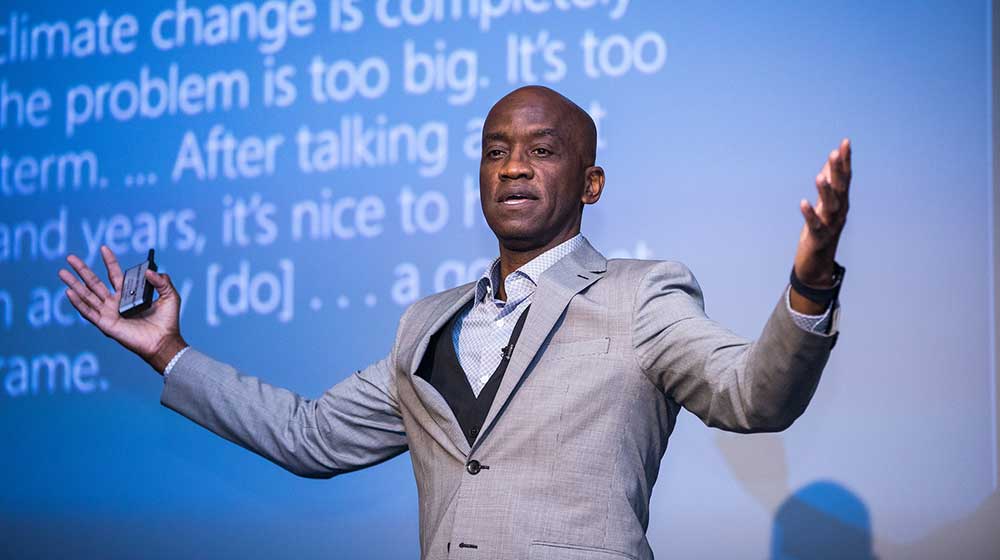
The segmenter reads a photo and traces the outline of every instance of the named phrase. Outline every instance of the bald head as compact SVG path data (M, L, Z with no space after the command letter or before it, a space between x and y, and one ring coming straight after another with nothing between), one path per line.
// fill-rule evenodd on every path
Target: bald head
M488 124L491 118L510 110L522 110L530 108L547 112L559 123L560 132L565 135L568 142L576 147L583 167L593 166L596 160L597 131L595 123L588 113L572 101L561 94L545 86L529 85L514 90L503 97L491 108L486 120ZM488 129L484 126L484 133Z

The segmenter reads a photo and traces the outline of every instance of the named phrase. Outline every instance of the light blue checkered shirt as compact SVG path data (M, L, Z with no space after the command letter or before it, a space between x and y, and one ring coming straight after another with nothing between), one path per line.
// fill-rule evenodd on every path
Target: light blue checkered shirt
M496 288L500 280L500 262L498 257L478 281L473 305L456 322L452 335L456 353L475 395L479 394L499 365L502 358L503 348L507 345L518 319L530 303L540 277L549 268L558 261L584 244L586 239L580 234L544 252L507 276L504 282L507 301L496 299Z

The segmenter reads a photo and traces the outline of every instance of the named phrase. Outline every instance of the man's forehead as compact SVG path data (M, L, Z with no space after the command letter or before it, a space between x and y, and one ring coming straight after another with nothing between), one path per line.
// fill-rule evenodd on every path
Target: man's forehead
M483 132L484 139L489 140L508 140L515 135L522 135L534 138L549 138L557 140L564 136L557 129L549 127L525 128L512 132L503 127L495 127L493 128L485 128Z
M511 134L515 132L537 136L562 136L570 125L564 111L560 107L549 104L523 103L498 105L489 114L484 127L484 134L499 133Z

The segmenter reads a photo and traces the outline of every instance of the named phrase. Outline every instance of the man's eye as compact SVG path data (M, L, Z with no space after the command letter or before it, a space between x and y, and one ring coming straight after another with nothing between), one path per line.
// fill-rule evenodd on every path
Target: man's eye
M538 155L543 156L547 156L552 154L552 152L546 148L543 148L539 147L541 148L537 148L533 151Z
M504 153L503 150L497 149L492 149L487 152L488 157L495 158L501 157Z

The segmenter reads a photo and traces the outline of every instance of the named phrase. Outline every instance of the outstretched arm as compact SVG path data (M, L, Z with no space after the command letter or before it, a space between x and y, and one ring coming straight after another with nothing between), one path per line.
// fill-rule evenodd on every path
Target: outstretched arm
M407 440L394 386L394 354L352 375L327 391L319 399L308 399L284 389L272 386L190 348L175 363L164 385L160 402L220 436L246 448L303 477L325 478L381 462L407 450ZM67 294L74 307L103 333L142 358L161 374L171 359L187 346L179 331L180 298L167 275L146 271L146 278L157 289L159 296L150 309L137 318L123 318L118 313L120 295L110 289L74 254L66 259L79 278L63 268L58 275L68 287ZM109 248L101 247L111 286L121 286L122 272L115 256Z
M160 403L218 435L262 456L297 475L310 478L327 478L382 462L407 450L408 444L394 386L394 362L392 355L354 374L329 389L319 399L310 399L247 375L226 364L216 361L192 348L178 360L165 383Z
M744 433L779 431L788 428L804 411L815 390L832 345L832 337L807 330L794 323L783 292L757 341L745 339L705 315L701 289L690 270L679 262L661 262L651 268L640 282L633 305L633 342L639 367L664 394L697 416L708 426Z
M665 394L701 418L707 425L738 432L778 431L787 428L804 411L817 386L835 337L803 326L792 311L815 317L830 309L792 290L788 294L789 308L783 293L757 341L746 340L705 316L701 290L690 271L681 264L667 262L650 269L642 280L635 296L633 341L640 367ZM815 181L820 198L814 206L803 199L799 205L805 219L794 264L796 277L809 288L824 288L833 285L834 255L846 220L851 169L849 140L845 139L831 154Z

